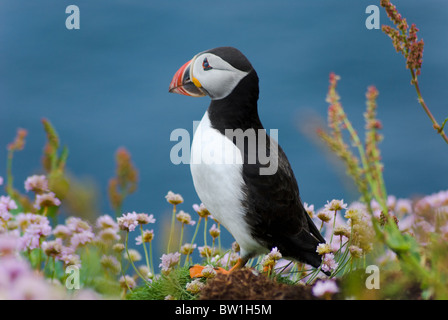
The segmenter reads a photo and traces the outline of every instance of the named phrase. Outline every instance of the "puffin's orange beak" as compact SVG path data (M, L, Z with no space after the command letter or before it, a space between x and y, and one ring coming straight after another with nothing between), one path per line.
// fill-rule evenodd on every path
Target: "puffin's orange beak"
M190 96L197 97L201 97L206 95L203 90L194 83L192 74L191 65L194 58L183 65L175 74L170 84L169 88L169 92L174 93ZM197 80L195 81L199 84Z

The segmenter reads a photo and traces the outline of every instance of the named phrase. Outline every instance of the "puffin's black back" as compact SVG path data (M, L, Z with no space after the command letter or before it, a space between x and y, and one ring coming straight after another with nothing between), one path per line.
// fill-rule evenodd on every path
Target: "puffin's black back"
M270 166L261 164L256 150L256 163L252 164L247 163L249 158L247 142L245 140L243 172L245 199L242 204L246 210L245 220L251 228L251 235L268 249L278 247L283 256L290 257L317 267L321 264L321 258L316 252L317 245L325 241L304 209L300 199L298 186L289 162L282 149L278 145L278 169L274 175L260 175L260 168ZM208 111L212 127L224 134L226 129L240 129L244 131L248 129L254 129L258 140L261 134L265 135L267 157L275 150L274 145L278 144L267 135L263 127L258 115L257 106L259 91L257 74L250 63L237 49L226 47L221 47L209 51L221 57L238 69L249 72L226 98L211 101ZM233 136L234 143L238 146Z

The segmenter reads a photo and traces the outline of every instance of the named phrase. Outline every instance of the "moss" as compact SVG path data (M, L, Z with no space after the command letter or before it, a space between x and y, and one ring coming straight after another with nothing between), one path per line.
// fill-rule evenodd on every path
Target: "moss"
M197 295L192 294L185 289L187 283L191 281L189 274L189 267L175 268L168 276L162 275L152 281L151 285L143 285L135 289L127 295L127 300L164 300L166 296L170 295L178 300L193 300L197 299Z

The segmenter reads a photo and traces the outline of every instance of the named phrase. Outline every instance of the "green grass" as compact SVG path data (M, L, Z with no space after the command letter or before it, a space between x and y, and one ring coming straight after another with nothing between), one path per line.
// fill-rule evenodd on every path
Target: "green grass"
M151 286L145 285L138 287L128 294L126 298L129 300L164 300L166 296L170 295L177 300L196 300L199 296L192 294L185 289L187 283L192 282L189 273L189 267L182 267L180 268L175 268L168 276L162 275L156 279L153 279Z

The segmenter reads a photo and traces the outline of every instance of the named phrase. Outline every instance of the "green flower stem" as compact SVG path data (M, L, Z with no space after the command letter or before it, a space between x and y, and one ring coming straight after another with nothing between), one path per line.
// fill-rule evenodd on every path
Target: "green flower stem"
M333 237L335 226L336 218L337 210L335 210L333 220L334 220L333 223L333 227L331 236L330 241L330 246L332 243Z
M128 242L129 232L126 232L125 246L125 250L127 254L127 256L134 270L139 277L146 283L147 283L147 280L144 278L136 267L129 253L128 248Z
M386 201L385 208L383 206L383 210L386 209L386 214L388 213L387 206L387 193L381 167L379 160L375 160L374 164L372 169L375 174L375 177L373 177L374 181L377 181L379 184L381 199L385 199L383 200ZM378 143L377 139L374 137L378 136L377 135L375 127L374 127L370 129L370 131L365 135L370 135L375 138L372 139L376 143ZM375 159L380 159L380 156L378 148L374 147L376 148L372 148L372 158Z
M123 278L128 289L128 290L132 292L132 290L128 284L126 278L123 267L122 260L121 258L120 260L121 269L121 273L123 277ZM124 297L126 293L126 292L125 290L122 298L124 298Z
M202 217L199 217L198 221L193 237L191 241L191 245L193 245L198 232ZM184 267L189 263L189 259L190 253L188 253L186 257L185 264L184 262Z
M311 281L315 281L314 280L318 275L321 270L322 267L320 265L319 268L315 269L315 271L311 273L311 275L309 279L307 280L306 284L309 284L313 282Z
M154 274L154 269L153 260L152 245L152 240L149 244L149 248L150 262L151 269L150 269L153 276Z
M36 267L36 268L39 272L41 270L42 258L42 252L41 248L42 240L43 239L39 238L39 247L37 248L38 252L38 259Z
M208 218L205 218L204 227L204 246L207 247L207 224ZM206 249L207 263L209 263L210 258L207 252L207 251Z
M299 280L300 282L300 277L303 273L304 265L301 263L296 262L293 267L291 271L291 273L292 273L296 272L295 281L296 284ZM299 265L300 263L300 267L299 269ZM297 272L296 270L297 268Z
M56 261L54 256L53 259L53 267L52 271L51 280L53 282L55 274L56 268Z
M191 244L194 244L195 239L197 235L201 221L202 217L199 217L198 221L193 237L191 241Z
M418 98L418 100L423 109L430 119L433 125L433 127L441 136L445 141L448 145L448 138L446 134L443 130L444 126L447 121L448 117L447 120L446 118L442 126L439 125L437 121L432 114L425 102L423 98L421 93L416 75L414 70L412 68L411 70L412 80L412 84L413 84L416 90Z
M365 176L371 189L371 191L378 202L382 208L385 215L388 213L387 208L386 199L379 194L379 189L378 182L371 176L371 172L364 149L358 136L351 123L346 116L343 110L342 111L344 115L343 121L357 149L360 156L363 169L365 173Z
M205 217L204 228L204 246L207 246L207 223L208 219L206 218Z
M149 260L148 254L145 242L143 240L143 228L141 224L140 226L140 230L142 239L142 243L144 250L145 256L147 267L150 271L151 270Z
M339 250L338 248L338 251L335 252L335 254L342 253L342 248L346 246L349 242L350 241L346 241L343 245L342 243Z
M353 259L350 257L351 258L347 259L341 263L340 268L339 266L337 270L336 270L334 274L335 274L340 271L343 270L343 274L345 274L347 268L348 262L352 261ZM348 249L347 250L348 252Z
M179 253L181 250L183 238L184 228L184 223L182 223L181 228L181 232L179 246L179 251L178 249Z
M214 252L215 244L216 239L214 237L212 240L212 247L211 252L213 253Z
M350 259L347 259L347 258L349 251L349 245L351 244L351 240L353 237L353 226L352 224L351 229L350 239L344 243L341 247L336 253L341 253L343 247L347 246L345 251L342 253L342 257L339 259L338 260L338 267L333 271L332 275L335 275L342 270L342 269ZM344 272L343 275L345 272L344 270Z
M442 131L443 131L446 124L448 120L448 118L446 118L443 122L439 130L438 130L440 134Z
M271 278L271 275L272 267L268 267L268 272L267 277L270 278Z
M50 258L48 255L45 261L45 262L43 269L44 274L45 272Z
M169 240L168 238L167 252L166 252L167 254L171 252L171 241L173 236L175 221L176 209L176 205L173 205L172 217L170 231Z
M280 268L280 267L276 269L274 267L274 271L278 274L280 274L284 272L293 262L291 261L283 267ZM279 270L281 271L278 271Z
M179 244L179 251L178 249L179 253L181 250L183 238L184 228L184 223L182 223L181 226L181 232ZM179 263L178 263L177 267L180 268L182 256L182 254L179 259Z
M11 150L8 151L7 164L7 192L11 197L13 194L13 181L12 166L13 156L14 152Z

